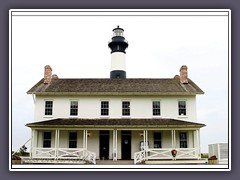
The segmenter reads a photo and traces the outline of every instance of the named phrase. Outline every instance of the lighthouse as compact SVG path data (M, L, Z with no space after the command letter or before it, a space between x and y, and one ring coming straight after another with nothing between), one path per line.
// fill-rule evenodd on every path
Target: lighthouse
M125 56L126 52L125 51L128 46L128 42L125 40L124 33L123 35L124 30L118 26L115 28L113 30L113 35L111 40L108 44L108 45L111 50L111 61L110 78L112 79L116 78L125 79L126 77L126 63Z

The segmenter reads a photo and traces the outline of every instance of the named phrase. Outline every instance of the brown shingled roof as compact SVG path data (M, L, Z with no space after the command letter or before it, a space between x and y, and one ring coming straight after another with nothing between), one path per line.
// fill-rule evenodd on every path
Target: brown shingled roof
M41 95L48 94L65 94L72 95L70 94L87 95L147 95L191 95L202 94L204 93L194 82L189 79L189 84L184 84L180 83L179 79L173 78L171 79L56 79L52 80L50 84L44 84L42 79L27 92L29 94L43 94Z
M132 127L189 127L200 128L206 126L203 124L173 119L164 118L154 119L156 118L150 119L133 119L129 118L117 119L92 119L64 118L58 118L58 119L36 122L27 124L26 126L31 127L83 127L125 127L123 126Z

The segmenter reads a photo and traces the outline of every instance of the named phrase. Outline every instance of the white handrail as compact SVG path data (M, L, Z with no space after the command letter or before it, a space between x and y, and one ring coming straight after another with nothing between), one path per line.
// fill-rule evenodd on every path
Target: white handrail
M146 154L145 150L144 150L134 153L134 164L141 163L144 161L145 161L146 155Z
M90 163L95 164L96 164L96 154L97 153L86 150L85 152L85 156L84 160Z
M171 151L173 149L169 148L158 148L154 149L154 148L152 149L148 149L149 155L148 154L148 159L199 159L198 150L197 148L180 148L176 149L177 151L177 153L175 157L172 156Z

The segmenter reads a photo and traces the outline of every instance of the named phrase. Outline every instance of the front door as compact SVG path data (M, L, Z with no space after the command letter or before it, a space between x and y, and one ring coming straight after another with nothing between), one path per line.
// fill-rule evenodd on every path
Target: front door
M100 133L100 159L104 160L105 159L109 159L109 131L105 130L101 130Z
M131 131L122 131L121 134L121 147L122 147L121 149L122 159L125 160L131 159Z

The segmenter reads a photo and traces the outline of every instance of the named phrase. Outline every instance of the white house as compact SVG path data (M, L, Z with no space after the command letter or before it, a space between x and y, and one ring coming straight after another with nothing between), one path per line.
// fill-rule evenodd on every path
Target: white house
M187 68L185 65L180 68L180 74L167 79L132 79L126 77L126 72L125 51L129 44L124 37L122 28L116 27L113 31L112 41L108 45L111 50L111 67L110 78L104 79L99 78L93 79L70 79L60 78L56 75L52 75L52 69L49 65L45 66L44 74L44 78L34 85L27 93L34 96L35 113L34 122L25 125L31 128L32 132L31 143L31 162L54 162L59 161L72 162L78 162L83 161L92 163L96 163L96 159L109 159L113 160L134 159L135 164L143 162L147 160L200 159L200 129L206 125L197 122L196 109L196 94L205 94L193 81L188 78ZM174 148L177 153L174 158L171 152Z

